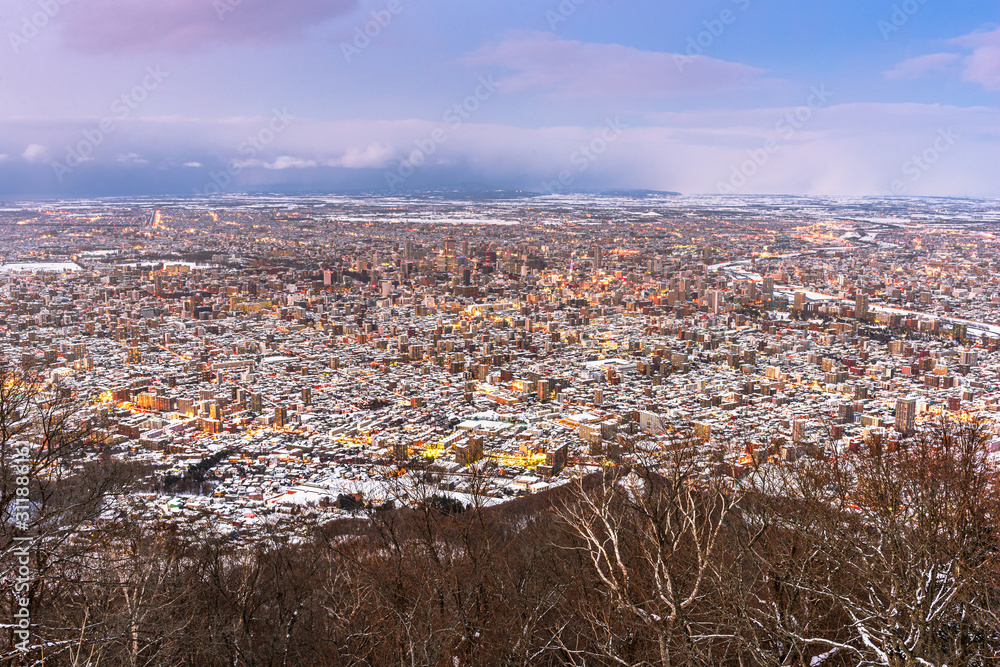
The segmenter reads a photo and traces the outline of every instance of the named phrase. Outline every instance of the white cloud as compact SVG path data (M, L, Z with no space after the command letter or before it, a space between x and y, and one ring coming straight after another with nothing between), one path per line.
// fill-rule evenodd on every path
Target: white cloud
M987 90L1000 91L1000 26L988 26L972 33L950 40L950 43L966 49L967 54L947 52L929 54L908 59L900 62L891 70L884 73L886 77L892 79L916 79L929 72L947 70L953 64L959 61L962 81L980 85Z
M342 157L329 160L324 162L324 166L331 166L351 168L384 168L395 155L395 151L387 144L375 142L363 148L352 147L347 149Z
M891 79L917 79L929 72L946 70L948 66L959 60L960 55L952 53L935 53L904 60L900 62L891 70L885 72L885 77Z
M34 143L28 145L22 154L22 158L29 162L40 162L45 158L46 150L45 146Z
M143 158L135 153L128 153L126 154L120 154L115 158L115 162L139 165L149 164L148 160Z
M532 90L557 97L574 98L666 97L739 88L757 81L764 71L742 63L725 61L702 56L693 57L678 53L645 51L617 44L602 44L559 39L550 33L517 33L497 44L483 47L462 60L466 65L500 67L511 73L499 79L499 89L504 93Z
M976 83L989 90L1000 91L1000 25L989 30L979 31L959 38L954 42L973 50L972 54L963 59L964 70L962 77L965 81Z
M200 162L194 161L188 161L190 162L186 162L182 165L185 167L194 168L200 168L203 166Z
M272 170L297 169L316 167L317 163L313 160L305 159L286 155L282 155L270 162L264 160L254 159L234 161L234 165L240 169L251 168L262 168Z

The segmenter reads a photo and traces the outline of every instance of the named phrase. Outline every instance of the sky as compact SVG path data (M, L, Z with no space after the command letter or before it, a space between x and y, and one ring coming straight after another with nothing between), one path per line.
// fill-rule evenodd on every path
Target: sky
M850 0L823 3L798 0L475 0L9 0L0 7L0 198L253 192L398 191L479 187L544 192L645 189L701 194L760 194L1000 197L1000 4L995 0Z

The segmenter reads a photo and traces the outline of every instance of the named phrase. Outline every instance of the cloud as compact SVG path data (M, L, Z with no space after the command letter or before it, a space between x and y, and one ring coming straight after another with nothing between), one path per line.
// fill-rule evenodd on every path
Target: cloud
M90 54L133 53L156 51L186 52L219 43L267 44L297 37L305 28L347 13L359 6L357 0L183 0L72 0L56 19L63 23L63 39L71 49Z
M362 189L386 188L386 170L396 173L402 160L428 144L435 131L447 133L406 180L405 187L445 187L466 181L538 191L568 170L574 177L572 188L636 187L687 192L718 192L718 183L730 181L733 169L761 156L765 144L774 149L738 192L745 194L877 194L887 191L894 180L903 180L911 195L1000 196L1000 112L996 108L887 103L830 105L815 111L796 127L788 122L804 107L669 112L621 119L627 128L592 160L580 160L581 150L593 147L605 129L604 125L531 127L467 122L458 127L425 120L371 121L319 121L299 117L250 160L239 153L240 144L268 118L205 120L170 118L130 118L60 184L48 162L0 164L0 187L14 193L13 184L35 178L22 192L58 194L76 186L81 194L116 185L132 193L140 182L147 191L160 192L166 183L183 183L188 194L205 185L204 172L180 166L195 161L213 174L231 173L229 191L290 188L318 189L350 186ZM48 146L51 159L64 159L52 146L74 146L93 120L73 122L0 119L0 152L13 154L30 141ZM959 138L919 180L911 183L903 165L934 145L941 131L951 129ZM150 164L138 166L117 162L117 155L141 154Z
M512 72L499 81L500 90L505 93L535 90L557 97L572 98L665 97L724 90L742 87L758 79L763 71L750 66L701 56L691 57L681 54L645 51L623 45L590 43L560 39L549 33L517 33L498 44L483 47L461 60L465 65L500 67Z
M147 164L150 162L136 153L119 154L115 159L116 162L137 165L142 165Z
M328 166L334 166L352 168L384 168L396 154L392 147L387 144L376 142L362 148L352 147L345 151L342 157L329 160L324 164Z
M1000 25L990 30L981 30L954 40L956 44L972 49L972 54L963 59L962 63L964 67L962 79L969 82L978 84L989 90L1000 91Z
M314 160L304 159L292 156L282 155L270 162L256 159L234 161L233 165L241 169L252 168L260 168L272 170L297 169L311 168L318 166Z
M186 162L182 165L185 167L192 168L200 168L203 166L200 162L194 161L188 161L190 162Z
M41 162L45 157L46 149L43 145L32 143L22 152L22 158L29 162Z
M959 54L949 53L934 53L904 60L900 62L891 70L884 72L885 77L889 79L917 79L931 71L941 71L960 59Z

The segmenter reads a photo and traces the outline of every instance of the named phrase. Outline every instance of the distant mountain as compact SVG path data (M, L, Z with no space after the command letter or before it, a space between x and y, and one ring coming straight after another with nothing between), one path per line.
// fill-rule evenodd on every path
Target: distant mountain
M538 196L542 196L550 194L567 195L585 195L605 197L627 197L634 198L657 197L669 197L684 196L680 192L643 189L619 189L607 190L585 189L571 189L554 193L536 192L531 194Z
M640 189L618 189L598 192L597 194L604 196L618 196L635 197L639 198L651 196L680 196L683 194L679 192Z

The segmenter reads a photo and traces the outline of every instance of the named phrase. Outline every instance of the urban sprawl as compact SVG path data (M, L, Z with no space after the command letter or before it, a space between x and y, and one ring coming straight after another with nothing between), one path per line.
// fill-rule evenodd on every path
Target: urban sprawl
M700 475L740 479L746 467L822 455L849 456L870 433L893 439L941 417L995 421L1000 402L1000 211L994 201L683 197L648 193L545 196L449 193L391 197L261 197L14 203L0 207L0 356L43 376L50 392L77 397L100 435L103 455L149 464L148 490L123 501L149 522L182 522L231 535L251 536L263 525L301 532L309 519L342 516L392 500L394 485L431 472L436 490L464 504L484 497L491 503L553 487L590 470L630 460L637 442L666 448L679 430L691 431L704 453Z

